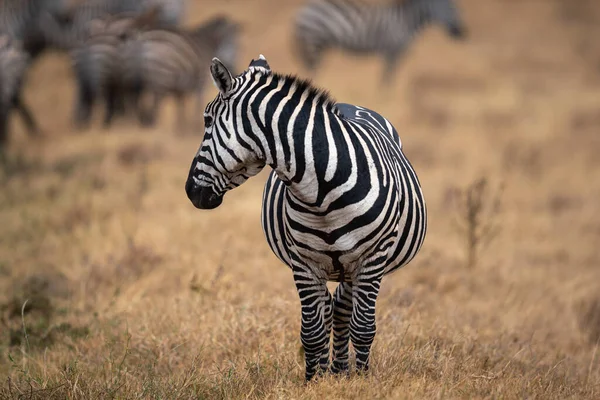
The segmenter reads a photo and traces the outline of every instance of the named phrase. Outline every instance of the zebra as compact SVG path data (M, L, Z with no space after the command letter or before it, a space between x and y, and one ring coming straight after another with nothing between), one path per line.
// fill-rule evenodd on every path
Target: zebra
M149 110L144 110L138 105L140 121L143 126L153 126L160 104L166 95L173 95L177 102L178 113L176 131L183 131L186 94L196 93L198 105L203 106L202 99L209 65L213 56L221 56L232 69L238 49L238 41L241 25L222 15L218 15L189 30L163 28L151 29L139 32L127 41L123 48L124 61L123 68L123 84L126 92L131 94L134 103L139 103L144 93L151 94L152 102Z
M47 22L45 33L54 48L70 51L83 45L90 35L88 27L91 21L109 16L122 15L141 15L154 9L159 9L155 24L172 27L178 26L182 20L187 4L186 0L72 0L70 6L61 13L55 16L54 23Z
M20 112L23 120L30 135L38 135L38 126L33 116L28 107L23 101L21 97L21 87L30 62L31 57L22 47L21 43L7 34L0 34L0 150L8 142L8 124L11 111L15 109Z
M0 3L0 32L8 35L12 38L21 42L21 47L30 55L32 63L48 46L48 39L46 35L47 23L51 17L62 13L68 8L70 0L2 0Z
M89 36L81 46L71 51L72 64L77 83L77 97L75 111L75 124L80 128L86 127L89 123L94 102L99 98L104 98L106 108L104 120L105 127L109 126L116 110L124 111L123 96L120 83L120 78L122 59L121 52L122 46L126 39L136 31L153 27L156 23L156 19L160 10L156 7L140 15L132 13L125 13L98 18L89 22L88 27Z
M405 265L417 254L425 238L427 217L425 201L417 175L403 152L400 138L390 122L375 112L363 107L335 102L328 93L297 77L273 73L263 55L251 61L248 69L236 77L215 57L209 71L218 90L218 96L206 106L204 138L191 164L185 187L188 198L198 209L213 209L221 205L225 193L241 185L268 165L272 168L264 189L262 209L262 227L268 243L275 255L292 270L301 305L301 340L305 355L305 377L307 381L329 369L334 373L348 373L349 340L354 345L357 371L368 371L370 349L375 336L375 305L382 277ZM327 280L340 282L332 297L326 285ZM329 341L333 327L333 361L329 363Z
M327 49L337 48L357 54L378 54L384 57L385 65L384 72L382 76L383 82L389 81L399 60L405 52L416 34L429 24L435 22L445 25L450 36L456 39L465 37L466 31L453 0L393 0L387 4L373 5L359 3L353 0L314 0L305 5L296 15L295 24L295 41L299 57L307 70L314 74L319 66L323 54Z

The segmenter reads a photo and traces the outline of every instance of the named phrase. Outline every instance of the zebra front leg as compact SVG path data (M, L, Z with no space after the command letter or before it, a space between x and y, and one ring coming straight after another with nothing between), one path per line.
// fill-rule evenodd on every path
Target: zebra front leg
M304 351L306 368L305 375L306 381L310 380L317 374L322 374L327 371L329 364L329 348L333 309L331 295L327 289L326 282L313 276L310 272L303 269L301 270L294 270L294 278L301 302L301 310L302 314L301 325L301 340Z
M352 284L348 282L342 282L337 287L334 294L333 307L333 358L331 368L331 372L336 374L348 372L348 356L350 333L350 322L353 309L352 302Z
M39 136L39 128L37 123L32 113L27 105L23 101L20 94L15 97L14 104L15 108L19 111L23 120L29 135L34 136Z
M179 135L183 135L186 131L185 116L185 110L186 106L185 97L182 93L177 93L175 96L177 112L177 118L176 116L177 121L175 121L175 130Z
M151 94L152 100L151 105L149 109L144 109L142 103L144 102L140 100L140 107L138 110L141 123L143 127L153 127L155 124L157 115L159 112L163 97L163 94L152 90Z
M120 93L117 87L113 84L108 84L106 89L105 96L105 114L103 123L105 128L109 128L116 113L121 105Z
M0 157L4 157L3 151L4 147L8 142L8 125L9 109L5 104L0 104ZM0 160L0 161L4 161L4 158Z
M96 96L95 88L93 86L86 78L77 76L77 102L75 106L75 112L74 121L77 129L84 129L89 127L89 125Z
M404 51L393 51L395 52L386 53L384 60L384 69L381 80L381 86L388 87L393 82L396 75L396 71L402 55Z
M376 302L379 291L384 267L380 267L380 272L374 275L372 272L360 274L353 283L352 290L353 306L350 324L350 337L356 353L356 369L360 372L366 372L369 368L369 361L370 351L376 332L375 310ZM371 272L372 268L365 267Z

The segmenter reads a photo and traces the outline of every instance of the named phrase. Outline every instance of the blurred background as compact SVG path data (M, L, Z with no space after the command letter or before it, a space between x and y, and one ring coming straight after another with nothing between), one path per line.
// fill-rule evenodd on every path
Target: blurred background
M184 187L191 161L203 137L194 92L188 98L183 123L175 96L166 96L155 123L141 123L128 112L105 128L101 101L85 128L74 121L78 90L72 50L50 45L25 71L21 97L36 119L40 135L31 135L17 112L10 119L0 170L0 394L8 398L29 395L33 398L323 398L576 398L600 397L600 201L600 2L593 0L456 0L467 35L455 41L440 24L430 24L415 36L391 78L382 85L383 59L376 55L358 56L337 48L327 52L315 73L304 68L293 42L294 20L306 2L298 0L189 0L180 23L190 29L219 15L239 24L234 70L241 73L252 59L263 53L274 71L310 77L339 101L369 107L389 119L400 133L405 152L419 176L428 205L429 226L424 248L410 265L384 279L377 309L378 332L373 349L373 373L366 378L328 379L305 387L299 337L300 307L290 271L269 251L260 226L261 194L268 170L226 195L223 206L213 211L197 211L185 196ZM217 93L206 74L204 105ZM56 19L67 28L76 19L70 14Z

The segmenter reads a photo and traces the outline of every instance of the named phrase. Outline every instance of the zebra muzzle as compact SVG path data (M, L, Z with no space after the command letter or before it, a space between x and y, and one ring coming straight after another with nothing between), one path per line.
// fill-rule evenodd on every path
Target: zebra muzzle
M209 187L200 186L195 183L193 179L188 179L185 189L189 199L196 208L201 209L213 209L219 206L222 202L224 196L216 194L213 189Z

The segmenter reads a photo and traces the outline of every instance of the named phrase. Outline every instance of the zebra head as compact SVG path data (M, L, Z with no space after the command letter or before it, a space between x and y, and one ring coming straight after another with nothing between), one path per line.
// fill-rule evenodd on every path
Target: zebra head
M213 81L219 92L215 99L206 106L204 115L205 133L199 149L192 162L185 187L188 197L195 206L200 209L212 209L218 207L222 202L223 197L226 192L243 184L246 180L260 172L265 164L251 140L246 136L247 132L240 132L238 127L252 123L244 115L235 123L234 115L238 112L234 108L238 102L239 98L248 91L247 86L264 75L271 75L271 70L265 58L261 55L258 60L253 60L250 64L249 69L234 79L231 73L223 63L217 58L213 58L210 70Z
M456 39L462 39L466 37L466 29L460 15L454 0L429 0L429 12L432 20L437 22L445 26L447 31L450 36Z

